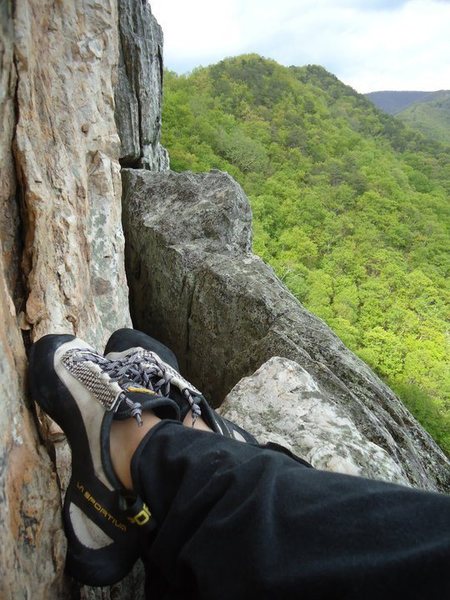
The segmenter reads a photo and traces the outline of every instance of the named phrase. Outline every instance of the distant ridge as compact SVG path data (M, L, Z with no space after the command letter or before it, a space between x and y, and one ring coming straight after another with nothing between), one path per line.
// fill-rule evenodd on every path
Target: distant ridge
M414 103L426 100L438 92L414 91L378 91L365 94L368 99L380 109L389 114L394 115L402 111Z
M382 91L365 94L366 98L373 103L376 107L400 120L409 127L418 131L427 137L444 144L450 144L450 90L441 90L433 92L413 91Z

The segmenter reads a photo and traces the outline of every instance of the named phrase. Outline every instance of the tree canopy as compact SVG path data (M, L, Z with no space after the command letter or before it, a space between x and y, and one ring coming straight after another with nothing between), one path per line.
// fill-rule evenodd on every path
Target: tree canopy
M450 164L447 147L422 136L377 109L367 100L319 66L285 67L255 54L227 59L211 67L198 69L188 76L165 73L163 124L163 142L169 150L173 170L207 171L213 167L227 171L237 179L250 198L254 219L254 251L273 267L281 279L307 308L327 322L346 344L388 382L440 444L450 454L450 386L448 366L448 247Z

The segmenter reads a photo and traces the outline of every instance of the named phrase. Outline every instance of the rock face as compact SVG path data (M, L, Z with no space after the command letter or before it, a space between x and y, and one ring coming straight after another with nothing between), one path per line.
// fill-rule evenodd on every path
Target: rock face
M16 199L17 190L14 163L11 150L16 121L14 100L17 78L14 66L14 30L11 2L3 2L1 6L0 67L0 225L1 240L0 269L0 381L1 389L0 420L2 427L0 437L0 534L2 541L0 552L2 575L0 579L0 597L5 600L29 597L30 589L37 598L60 598L66 590L62 574L65 551L65 544L59 509L60 497L55 474L48 455L39 441L25 397L26 354L21 334L17 324L17 309L22 301L21 277L19 269L20 255L20 228L19 209ZM36 569L36 556L39 556L39 569Z
M65 478L69 457L66 443L43 445L36 428L35 410L26 388L26 348L30 342L49 332L75 333L101 349L110 332L130 323L124 263L124 241L121 223L120 141L116 126L115 101L119 62L119 16L122 37L160 31L146 4L136 0L121 1L119 6L112 0L87 0L82 3L44 0L4 1L0 3L0 308L1 433L0 438L0 561L2 568L0 595L2 599L42 598L51 599L69 598L138 599L142 596L142 574L137 570L124 583L106 591L68 586L63 576L65 543L60 514L60 480ZM152 108L139 107L138 118L123 133L123 147L130 147L139 140L137 156L148 166L165 165L165 152L158 146L161 87L155 60L151 65L142 45L129 43L123 60L132 66L133 92L143 104L152 97ZM55 458L60 470L58 478L50 457ZM117 108L117 122L127 120ZM161 41L160 37L151 44L151 53ZM158 86L141 91L140 85Z
M18 110L15 132L15 159L23 203L25 237L23 257L23 269L27 281L28 297L26 303L25 318L35 339L50 331L73 332L100 346L113 326L129 323L126 280L123 265L123 236L120 220L120 171L119 158L120 142L114 121L114 86L117 75L118 52L117 7L113 1L77 3L28 0L17 4L15 11L15 64L17 72L16 99Z
M220 414L239 424L252 433L263 443L271 441L283 445L312 464L315 468L378 479L406 485L408 481L401 466L382 448L367 439L347 412L344 405L337 403L333 397L323 391L311 375L297 363L284 358L274 357L265 363L251 376L243 379L232 389L219 409Z
M167 169L169 165L168 153L160 144L163 64L162 60L163 36L161 28L152 16L150 5L145 2L138 2L127 0L119 0L119 29L120 35L118 81L115 92L117 129L121 140L121 162L123 166L144 168L156 171Z
M324 395L340 406L365 438L383 449L402 470L407 481L422 488L450 490L450 465L445 456L388 387L381 382L367 366L345 347L324 323L303 308L261 260L250 253L251 212L241 188L226 174L218 172L200 175L123 170L124 227L127 240L126 256L132 308L136 327L151 332L174 349L186 374L216 406L241 378L252 373L271 357L278 356L293 360L304 368L320 387Z

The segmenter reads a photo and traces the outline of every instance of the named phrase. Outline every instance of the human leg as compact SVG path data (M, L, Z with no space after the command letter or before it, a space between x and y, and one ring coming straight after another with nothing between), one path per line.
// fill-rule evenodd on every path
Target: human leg
M450 593L446 566L449 561L449 498L380 483L307 469L283 454L240 443L217 434L201 432L172 421L148 421L144 411L140 428L133 419L123 421L138 432L131 454L132 486L137 495L147 502L153 514L154 527L146 538L126 537L125 543L134 561L138 551L143 548L150 590L153 598L245 598L255 594L262 598L443 598ZM94 460L90 434L96 427L98 437L104 439L105 426L115 417L131 417L133 410L126 401L137 397L126 384L113 400L116 412L103 408L103 392L98 398L89 376L82 391L69 377L81 382L68 366L69 375L56 374L57 351L45 349L45 339L34 347L30 361L33 392L38 394L44 409L64 427L76 457L79 448L89 448L90 458L74 465L75 481L91 484L104 470L104 443L98 446ZM119 541L112 530L107 551L74 542L73 507L84 513L94 525L114 529L114 505L107 513L99 513L96 506L98 498L79 490L66 504L65 517L69 523L68 534L72 565L87 572L71 573L82 581L93 584L105 556L116 579L123 573L123 552L113 552ZM72 347L73 337L68 335L75 360L87 361L91 373L97 373L103 358L84 348ZM142 391L140 406L160 410L169 400ZM109 387L112 364L104 364L93 381ZM99 493L114 496L114 487L108 475ZM77 410L87 416L93 406L93 419L79 420Z
M145 559L147 571L166 581L165 598L202 598L213 600L255 597L262 598L399 599L442 599L450 595L450 498L444 495L428 493L390 484L305 468L283 454L232 441L217 435L192 430L164 420L154 427L137 449L132 460L133 483L136 491L149 503L157 524L157 536L148 544ZM151 598L152 580L148 578L148 591Z

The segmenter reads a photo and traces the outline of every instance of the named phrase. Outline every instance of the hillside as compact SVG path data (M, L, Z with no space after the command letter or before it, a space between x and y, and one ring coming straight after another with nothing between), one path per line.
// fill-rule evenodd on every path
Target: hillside
M378 108L389 114L394 115L406 109L413 104L417 102L426 101L435 94L435 92L415 91L377 91L365 94L366 99L367 98Z
M251 199L254 216L254 250L269 263L300 301L334 329L344 342L385 378L446 450L450 452L450 415L446 343L446 308L448 300L445 278L448 273L448 196L450 189L450 162L444 147L408 130L395 119L378 111L370 102L320 67L287 68L253 54L227 60L184 77L167 72L163 121L163 143L170 150L172 169L202 171L217 168L228 171L240 182Z
M391 91L373 92L365 95L375 106L387 113L395 116L408 126L429 138L444 144L450 144L450 91L446 90L432 92L425 92L407 91L403 92Z
M413 104L400 112L396 115L403 123L419 131L426 136L443 143L450 144L450 91L437 92L427 99Z

